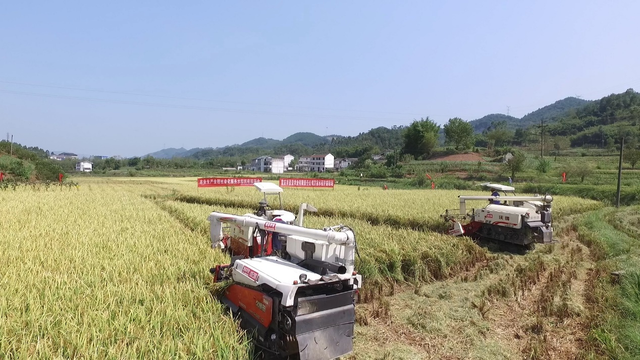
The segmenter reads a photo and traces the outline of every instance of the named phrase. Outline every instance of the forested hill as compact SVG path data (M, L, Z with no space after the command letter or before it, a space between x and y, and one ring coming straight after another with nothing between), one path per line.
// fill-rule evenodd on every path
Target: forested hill
M518 123L519 119L515 117L502 114L489 114L479 119L468 122L473 126L475 133L480 133L490 127L492 123L496 123L504 121L506 124L508 129L512 130L516 128Z
M632 89L629 89L623 93L610 95L596 101L590 102L586 105L558 120L547 128L549 135L570 137L572 146L586 146L607 147L612 146L619 140L622 135L631 140L636 141L640 138L640 94Z
M572 112L572 110L578 110L593 102L592 101L584 100L574 97L568 97L541 108L526 115L519 120L520 127L523 128L540 124L542 120L546 123L556 121Z
M188 150L184 148L167 148L147 155L145 156L150 156L155 158L168 159L175 157L185 157L190 155L195 152L203 150L199 148L193 148L195 149Z
M335 135L324 137L311 133L296 133L280 141L272 139L259 138L237 145L214 149L203 149L192 154L187 157L200 160L205 159L229 157L229 158L244 159L265 155L275 156L289 154L293 154L298 157L318 153L331 153L338 157L358 157L365 154L378 153L402 147L402 127L395 126L390 129L385 127L379 127L360 134L356 136L339 136Z
M297 157L319 153L326 153L330 152L337 157L358 157L368 154L383 153L387 151L401 148L403 144L402 133L406 126L394 126L390 128L384 127L378 127L354 136L345 136L335 135L323 137L316 134L305 132L296 133L282 140L271 139L262 137L250 140L241 144L217 148L167 149L149 155L160 158L185 157L200 160L226 158L225 163L233 164L263 155L280 156L287 154L292 154ZM479 119L468 122L473 126L475 133L482 133L493 125L500 124L506 124L506 131L536 127L542 119L549 126L560 119L564 119L563 126L570 127L574 124L577 114L593 113L595 107L600 101L587 101L572 97L568 97L536 110L519 119L515 117L502 114L491 114ZM568 128L554 127L555 133L570 132ZM443 137L441 128L440 133L441 142Z
M573 97L568 97L554 103L538 109L528 114L521 118L500 114L491 114L470 122L476 133L480 133L487 129L493 122L497 123L505 120L507 130L523 129L538 124L542 121L546 123L552 123L563 117L568 115L573 110L579 110L591 102Z
M382 127L378 127L352 137L350 136L332 139L331 147L333 148L332 153L338 157L358 157L368 153L381 153L390 150L401 148L403 144L402 132L406 128L403 126L393 126L390 128Z
M54 181L58 180L58 174L64 173L61 167L53 160L49 159L49 152L37 147L31 147L23 146L17 143L11 143L4 140L0 142L0 172L4 173L4 181L11 181L44 180Z
M253 147L269 149L275 148L279 146L296 144L300 144L307 147L313 147L330 143L330 140L324 137L308 132L298 132L282 140L277 140L269 138L259 137L243 143L238 146L243 147Z
M251 154L271 152L273 150L280 152L286 152L297 151L301 149L313 148L322 145L330 144L331 140L329 138L320 136L309 132L298 132L282 140L261 137L250 140L238 145L233 145L224 147L216 148L209 147L205 148L193 148L188 150L184 148L168 148L145 155L162 159L170 159L176 157L201 159L220 156L220 154L233 154L230 156L236 156L239 154ZM339 137L333 134L332 138Z

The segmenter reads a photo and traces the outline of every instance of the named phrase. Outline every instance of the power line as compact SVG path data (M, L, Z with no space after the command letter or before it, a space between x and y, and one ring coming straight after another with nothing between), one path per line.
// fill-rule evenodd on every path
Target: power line
M113 103L129 105L137 105L155 107L183 109L212 111L219 112L267 115L323 118L340 119L361 120L372 121L370 120L393 121L406 121L397 119L385 118L358 117L348 116L315 115L311 114L278 112L256 111L208 107L207 106L179 105L155 103L123 100L115 100L74 96L50 94L23 92L7 90L0 90L0 93L4 93L20 95L77 100L92 101L108 103Z
M62 86L36 84L12 81L0 80L0 83L48 88L57 89L77 91L93 92L109 94L127 95L162 98L170 99L211 102L227 103L231 104L278 107L286 107L298 109L318 110L329 111L357 112L398 115L417 116L420 114L414 113L409 113L387 112L362 110L340 109L336 109L316 107L308 107L285 105L244 102L220 100L214 100L197 98L181 97L162 95L157 95L131 92L93 89L68 87Z

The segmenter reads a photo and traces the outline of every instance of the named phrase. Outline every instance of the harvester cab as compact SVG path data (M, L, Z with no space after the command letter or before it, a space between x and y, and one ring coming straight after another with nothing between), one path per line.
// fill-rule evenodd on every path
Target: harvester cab
M297 219L283 209L275 210L269 208L265 196L277 194L281 201L282 189L274 184L263 183L255 186L265 195L256 213L241 216L213 211L209 216L212 247L230 251L231 261L228 265L218 265L210 269L215 281L228 283L218 298L240 320L240 324L253 338L256 349L267 358L286 359L290 357L298 359L334 359L352 353L355 322L355 305L358 292L362 285L362 277L355 270L356 238L353 229L343 225L314 229L302 227L304 210L317 210L308 204L302 204Z
M515 194L515 187L491 183L484 183L480 185L492 191L490 196L459 196L460 202L460 209L448 209L441 216L449 225L448 233L455 236L467 235L475 239L485 239L511 243L529 247L536 242L545 244L554 242L551 211L552 196L548 195L519 196ZM466 209L466 202L472 200L489 202L482 208L474 208L468 213Z
M282 197L283 189L279 186L273 183L267 182L258 182L253 185L259 192L263 194L263 199L260 200L258 209L255 214L256 216L270 220L272 220L279 217L281 219L286 223L292 224L295 219L295 215L288 211L284 210L283 206ZM273 197L277 196L277 200L280 206L277 209L273 209L269 204L269 196Z
M317 209L311 205L306 203L302 203L299 208L297 218L294 213L284 210L282 198L283 189L279 186L273 183L265 182L254 183L254 187L263 194L263 199L259 201L259 207L255 215L268 220L276 220L281 221L287 224L295 224L303 227L304 211L317 212ZM268 196L277 196L277 200L279 204L279 209L274 209L269 205Z

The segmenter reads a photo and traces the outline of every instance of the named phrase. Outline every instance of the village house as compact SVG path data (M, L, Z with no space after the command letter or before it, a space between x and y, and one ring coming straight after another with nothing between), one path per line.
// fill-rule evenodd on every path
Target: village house
M331 154L315 154L313 155L304 157L300 157L300 158L296 167L299 171L308 172L323 172L334 169L334 156Z
M78 157L78 155L74 153L60 152L62 153L57 154L57 155L53 153L51 154L50 159L61 161L67 159L77 159Z
M334 168L337 170L341 170L347 168L353 164L359 159L356 158L339 158L341 159L336 159L334 162Z
M81 162L77 162L76 165L76 171L85 172L91 172L92 170L93 163L91 162L83 161Z
M287 170L289 165L294 158L292 155L288 154L286 156L280 157L263 156L256 158L252 160L249 166L249 170L259 172L282 173Z

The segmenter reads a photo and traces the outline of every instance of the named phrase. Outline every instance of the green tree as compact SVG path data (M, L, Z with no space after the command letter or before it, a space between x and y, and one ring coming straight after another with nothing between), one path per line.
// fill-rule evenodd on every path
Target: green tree
M572 175L577 177L580 178L580 182L583 183L585 178L585 177L589 176L593 173L593 169L590 165L584 164L573 164L575 165L571 166L567 172L567 177L571 176Z
M526 156L524 152L518 150L513 153L513 157L512 157L505 162L504 165L507 170L511 172L511 177L514 181L516 173L521 172L524 168L526 160Z
M44 180L57 181L60 173L66 173L57 162L52 161L48 159L39 159L35 164L36 178L40 180Z
M569 139L567 137L563 136L555 136L557 137L553 137L551 141L556 152L556 156L558 156L561 150L565 150L569 148L571 144Z
M473 126L469 123L461 119L456 117L449 120L447 124L445 124L443 128L447 143L455 145L456 150L462 149L466 149L470 148L473 144L474 137L474 133Z
M624 160L630 164L632 168L632 169L636 167L635 166L640 160L640 150L632 149L626 150L627 151L623 153Z
M426 119L416 120L403 132L403 153L412 155L415 158L426 158L430 155L437 144L438 138L438 134L441 127L427 117Z
M140 157L132 157L127 160L127 165L130 167L134 167L138 166L141 160Z
M521 146L526 146L528 143L528 135L527 130L519 128L520 129L516 129L514 135L513 139L514 145Z
M513 138L513 133L507 129L506 121L502 121L492 122L491 126L485 131L485 135L490 144L496 147L506 146Z
M552 164L550 160L541 157L537 159L536 169L537 171L543 173L548 173L552 166Z
M120 167L120 161L119 161L114 158L107 158L109 159L105 159L104 164L105 169L109 169L118 170Z

